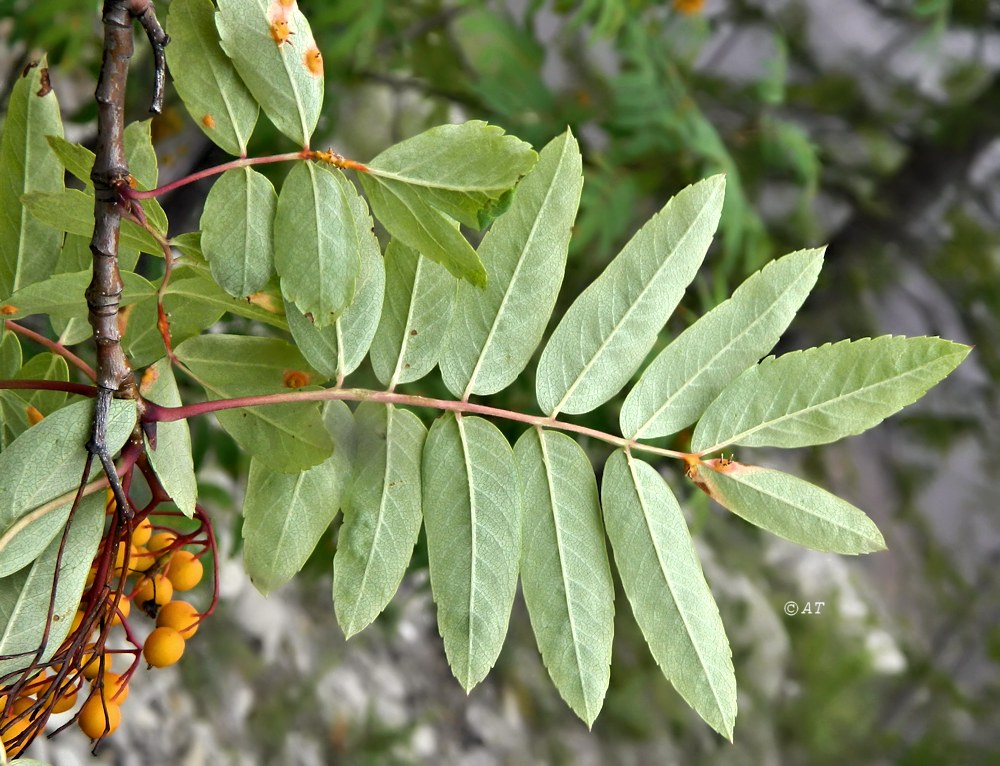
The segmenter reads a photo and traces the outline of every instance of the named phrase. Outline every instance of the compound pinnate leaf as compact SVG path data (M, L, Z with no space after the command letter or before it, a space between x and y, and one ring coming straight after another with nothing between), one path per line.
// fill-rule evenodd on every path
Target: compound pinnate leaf
M285 584L301 569L332 522L340 506L352 469L354 426L351 410L342 401L326 402L323 420L334 444L333 454L317 466L297 473L281 473L273 470L255 458L251 462L243 512L244 564L251 581L260 592L266 594Z
M536 164L537 156L530 145L494 126L481 121L470 121L462 124L437 126L388 148L366 165L369 173L379 179L420 187L420 195L434 208L470 227L481 229L500 213L509 201L508 191Z
M175 353L204 388L211 400L283 392L323 382L325 378L311 368L292 345L280 339L213 334L194 337L177 346ZM333 443L322 421L320 406L315 402L296 402L219 411L216 416L222 426L242 448L275 471L297 472L323 462L333 452Z
M677 691L710 726L731 740L737 711L736 682L730 648L715 600L706 582L681 509L662 476L651 466L618 449L608 459L603 474L602 497L605 525L626 595L654 658Z
M0 579L0 658L0 677L6 677L35 663L35 651L42 645L50 602L53 608L51 626L39 661L44 663L52 656L68 634L83 592L84 586L103 531L105 518L103 490L86 498L81 502L67 533L66 544L59 561L61 535L56 535L43 549L32 565ZM54 580L58 584L53 595ZM56 578L57 562L60 569Z
M0 454L0 577L4 577L18 570L35 559L64 524L69 510L70 498L62 505L57 504L36 518L30 518L30 513L76 489L82 476L87 455L86 444L91 434L94 405L90 400L69 405L50 415L23 433ZM108 448L113 453L118 451L130 435L136 419L135 403L128 400L113 400L106 435ZM100 463L95 462L91 472L92 477L101 473Z
M653 438L674 433L696 421L715 398L733 379L769 352L787 327L814 285L822 264L823 249L795 252L771 263L741 284L730 298L713 309L684 331L653 360L626 398L621 411L622 434L628 438Z
M227 170L213 185L206 198L200 224L202 228L201 246L216 281L226 292L235 297L243 298L260 290L269 281L274 269L273 224L277 201L277 196L271 183L266 177L248 167Z
M169 5L166 29L172 40L165 50L173 84L194 121L213 142L232 155L245 156L247 142L255 126L259 110L257 103L241 79L231 61L222 50L214 20L215 8L211 0L173 0Z
M424 446L422 470L424 521L427 539L431 587L438 614L438 625L452 673L467 691L483 679L497 659L505 637L516 588L521 545L519 492L512 450L500 431L487 420L447 414L433 422Z
M543 148L538 165L521 183L510 209L496 221L484 238L478 252L483 262L490 265L490 279L484 291L460 282L455 310L439 361L444 383L453 394L467 399L470 394L492 394L508 386L522 372L541 339L562 283L572 225L578 208L582 186L582 161L576 140L569 131Z
M152 467L163 488L176 506L189 518L193 516L198 493L189 427L186 420L156 423L155 447L146 436L147 453ZM173 407L183 404L169 361L162 359L142 373L140 392L144 399L159 405Z
M719 459L705 462L697 466L697 483L721 505L751 523L795 543L818 550L846 554L861 554L886 549L884 539L874 523L864 512L842 499L802 479L780 471L745 465L734 461Z
M54 269L62 239L58 232L31 216L20 200L27 194L57 193L64 188L64 173L61 164L50 147L46 135L63 136L63 129L56 95L48 85L47 59L43 56L38 64L27 69L16 81L10 95L0 143L0 299L6 298L17 290L48 277Z
M223 51L228 55L249 91L278 130L303 147L307 147L318 120L324 93L323 63L308 22L294 2L276 2L272 0L219 0L216 21Z
M452 315L457 282L444 268L393 238L386 249L385 258L386 284L381 318L371 348L372 368L378 380L391 389L397 385L420 379L434 367Z
M605 402L622 388L654 345L657 336L696 273L709 247L721 213L725 184L724 176L715 176L683 189L631 239L605 270L571 305L548 341L538 364L536 392L541 411L553 416L560 411L575 414L586 412Z
M713 452L727 445L797 447L827 443L865 431L916 400L958 366L971 349L967 346L933 337L885 337L840 342L769 358L747 370L717 396L696 426L690 448L697 453Z
M290 332L298 348L313 367L331 378L341 380L360 366L370 346L378 324L385 292L385 265L377 247L363 249L356 293L353 300L333 324L320 329L290 301L284 305Z
M364 458L356 461L350 487L343 504L343 524L340 530L334 562L333 600L337 619L346 636L351 637L372 622L383 610L397 590L411 558L421 525L421 458L426 429L413 413L386 405L364 402L356 409L357 435L357 453Z
M295 303L303 314L310 314L316 328L329 327L354 299L362 259L374 254L381 257L367 206L352 184L340 170L308 162L296 163L280 189L274 225L275 266L281 279L281 289L286 300Z
M461 233L456 222L430 205L421 190L400 182L363 173L359 177L374 214L392 236L404 244L443 266L455 276L479 287L485 286L487 279L486 271L476 252Z
M614 589L606 548L596 481L589 458L574 440L558 432L529 429L518 441L514 449L523 508L531 510L522 514L522 559L520 569L524 598L543 661L557 689L577 715L590 726L601 709L610 678L614 612Z

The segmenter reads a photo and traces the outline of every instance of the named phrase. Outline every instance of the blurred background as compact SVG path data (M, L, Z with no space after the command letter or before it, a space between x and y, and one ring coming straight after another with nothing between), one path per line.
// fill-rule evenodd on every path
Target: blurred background
M726 743L695 716L659 674L619 590L610 691L592 732L571 714L545 676L523 604L516 601L508 641L494 672L468 696L450 676L436 629L422 540L402 588L383 618L348 643L335 623L329 597L335 528L297 581L265 600L241 573L239 533L247 459L207 418L193 424L202 496L220 536L221 603L176 668L137 675L121 728L92 758L82 734L73 730L36 745L31 754L54 764L314 765L327 764L636 764L1000 764L1000 494L995 483L1000 431L1000 3L984 0L583 0L468 0L300 0L326 61L326 106L314 144L364 162L392 143L443 122L485 118L540 147L570 124L584 151L585 186L558 316L648 217L685 184L720 171L729 176L720 236L664 336L663 345L771 258L799 248L829 244L820 283L777 350L882 334L937 335L977 346L963 366L922 401L868 434L829 446L792 452L740 451L737 459L794 470L867 510L883 531L890 551L858 559L815 553L771 537L720 511L664 465L683 504L732 644L740 692L735 744ZM95 137L94 89L100 49L99 3L0 0L0 94L4 98L25 61L47 51L69 138L86 143ZM153 128L163 181L227 159L200 134L173 93ZM197 229L206 186L191 186L164 200L173 234ZM145 119L152 73L148 45L138 38L130 91L130 119ZM532 367L492 404L534 412ZM249 153L259 155L294 149L261 118ZM614 431L620 399L598 410L586 424ZM409 389L437 396L445 391L433 375ZM378 386L364 367L351 382ZM585 444L600 467L606 449Z

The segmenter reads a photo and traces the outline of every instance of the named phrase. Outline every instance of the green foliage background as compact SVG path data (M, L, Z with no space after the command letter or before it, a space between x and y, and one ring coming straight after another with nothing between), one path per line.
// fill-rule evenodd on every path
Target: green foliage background
M517 747L475 731L480 742L465 746L454 718L465 708L440 688L415 693L412 717L389 723L376 704L319 746L329 759L371 763L420 763L412 742L418 719L457 742L453 755L487 749L501 762L519 763L526 753L545 763L614 762L626 753L644 763L986 763L996 757L1000 678L998 497L987 462L998 453L997 380L1000 375L1000 198L989 150L1000 134L1000 74L988 62L1000 32L996 8L986 0L851 3L842 21L845 39L868 21L880 29L837 58L816 34L823 3L708 2L702 14L684 15L645 0L504 3L423 1L393 2L300 0L325 57L327 93L316 140L360 161L436 123L485 118L540 148L571 124L583 150L585 185L561 302L576 296L643 222L683 185L716 172L727 172L727 197L717 246L670 326L673 336L728 295L745 277L777 253L830 243L818 286L783 342L782 351L830 339L895 333L940 335L976 345L975 362L929 398L871 436L805 452L800 466L871 514L884 532L890 552L851 562L790 548L731 517L720 517L697 492L684 502L733 645L741 696L736 745L715 740L664 681L629 615L617 620L609 700L589 735L543 678L523 607L516 607L509 644L479 701L499 719L504 704L512 707L525 735ZM79 104L66 126L77 140L93 130L92 77L99 47L93 4L0 2L10 85L25 54L47 49L62 104ZM266 763L276 759L297 716L310 717L311 675L282 662L269 671L238 645L225 611L183 670L199 718L218 721L220 676L198 679L194 664L234 655L254 688L270 689L251 713L254 741L240 744ZM240 528L233 477L246 475L248 461L223 433L199 421L192 436L214 513ZM221 161L175 100L152 125L161 164L161 180ZM391 648L397 623L387 614L378 633L318 651L314 662L351 664L351 653ZM319 549L314 579L296 593L329 638L328 549ZM204 200L188 190L165 202L172 221L194 229ZM143 117L151 61L141 44L132 79L133 120ZM533 400L534 381L525 376L493 400L499 406L525 410ZM249 143L250 155L288 150L285 140L263 120ZM827 602L822 614L787 617L784 602ZM412 569L411 599L427 592L419 549ZM590 415L590 426L613 431L617 406ZM421 393L448 396L434 376L420 385ZM406 593L397 598L399 620L408 620ZM305 640L321 641L314 628L301 627ZM973 40L956 54L954 39ZM287 170L262 170L278 180Z

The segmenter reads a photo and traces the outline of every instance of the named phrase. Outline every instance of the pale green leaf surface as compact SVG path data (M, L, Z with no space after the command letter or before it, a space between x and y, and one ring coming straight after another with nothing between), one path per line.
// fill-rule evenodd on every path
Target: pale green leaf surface
M206 198L200 224L202 228L201 246L215 280L226 292L235 297L243 298L258 291L266 285L274 270L273 224L278 197L271 183L265 176L249 167L228 170L215 181Z
M441 266L393 238L387 247L385 257L386 285L381 317L371 348L371 364L376 377L389 388L420 379L433 369L452 314L457 280Z
M53 607L51 628L40 661L45 662L53 655L68 634L82 595L87 576L103 531L105 517L103 495L102 491L87 497L81 502L69 531L58 574L58 583L53 600L52 591L61 538L58 534L47 544L32 565L8 576L0 576L0 658L0 678L27 667L35 661L34 652L41 645L51 598Z
M6 117L0 142L0 299L6 298L14 292L49 276L54 268L62 239L58 232L31 216L20 200L26 193L59 193L64 188L64 171L46 139L48 135L63 136L63 130L58 102L54 91L42 87L42 71L47 72L47 59L43 56L40 62L17 77L8 100Z
M310 368L294 346L280 339L212 334L194 337L175 347L176 355L191 371L211 399L217 399L274 393L287 393L286 376L289 372L303 372L311 384L323 382L324 378ZM321 463L333 452L333 443L323 423L319 404L315 402L296 402L218 411L216 416L223 427L243 449L275 471L297 472Z
M814 285L822 264L823 249L797 251L769 264L740 285L730 298L710 311L682 333L654 359L625 399L620 416L622 434L628 438L653 438L674 433L696 421L715 398L733 379L769 352L787 327Z
M746 371L719 394L695 427L691 449L695 452L712 452L730 444L755 447L770 446L790 448L827 443L865 431L916 400L958 366L971 349L967 346L933 337L904 338L895 335L876 338L840 342L769 358Z
M486 286L487 273L476 252L462 234L455 222L431 206L419 190L402 183L361 173L360 180L376 217L393 237L422 255L442 265L455 276L479 287Z
M546 345L538 364L536 394L540 408L547 414L587 412L611 398L623 387L655 344L656 338L699 268L718 224L724 195L725 177L715 176L683 189L646 223L602 273L571 305Z
M94 225L94 195L77 189L64 189L58 192L31 192L20 198L24 206L37 221L61 231L82 236L89 240L92 236ZM120 245L127 248L134 248L146 253L162 256L162 249L156 240L149 233L130 221L124 219L121 224ZM151 218L150 223L156 222Z
M322 107L324 88L322 61L315 43L308 21L294 3L289 9L272 0L219 0L216 21L223 51L228 55L249 91L278 130L304 148L308 146ZM288 36L281 44L272 37L272 23L287 23Z
M590 726L601 709L609 681L614 625L614 588L606 548L596 481L590 460L576 442L562 433L532 429L525 432L514 447L523 510L521 578L524 596L533 630L545 665L557 689L577 715Z
M157 300L155 295L136 303L121 315L125 324L125 333L123 337L123 346L134 367L146 366L166 357L166 350L158 324ZM177 345L199 334L219 320L224 310L215 303L197 301L173 292L169 288L162 301L168 317L172 344ZM171 279L170 287L180 287L178 277ZM221 294L222 289L215 287Z
M256 458L251 461L243 512L244 564L247 572L256 588L265 595L287 583L304 565L335 517L351 474L354 432L353 417L346 404L338 401L326 402L323 419L334 445L333 453L320 464L302 472L284 473L273 470Z
M338 622L348 638L365 628L381 613L397 590L409 563L418 537L421 521L421 455L427 430L413 412L371 402L362 402L356 410L357 435L357 454L364 457L355 462L350 491L346 494L343 505L343 524L340 530L334 564L333 601Z
M51 148L64 168L78 180L84 184L89 193L93 193L93 183L90 177L96 155L89 149L81 145L69 141L59 135L48 135L46 138Z
M22 355L20 343L16 335L12 332L7 331L0 323L0 379L5 379L13 377L16 372L20 369L22 362Z
M680 507L663 478L650 465L616 449L605 465L601 495L606 529L623 586L637 622L661 670L687 703L714 729L731 741L737 710L737 690L731 651L717 606L706 581Z
M165 303L169 308L172 296L240 316L267 324L282 330L288 330L288 326L284 313L284 307L281 298L266 291L252 295L247 299L234 298L221 289L212 279L197 273L187 273L172 278L166 290Z
M43 380L66 382L70 380L68 362L61 356L47 352L42 352L28 359L17 373L16 378L20 379ZM55 412L65 404L67 394L63 391L39 389L37 390L20 390L15 393L27 404L34 406L43 416L47 416Z
M846 554L861 554L886 549L884 539L873 521L862 511L846 501L798 477L776 470L744 465L733 461L727 461L725 469L720 471L701 463L697 469L697 476L718 503L752 524L798 544L818 550Z
M576 140L568 130L542 150L538 165L520 184L510 209L496 221L483 240L477 253L489 268L490 279L484 290L466 283L459 283L455 309L439 360L443 381L453 395L466 398L471 394L490 395L505 388L522 373L541 339L562 283L571 231L579 204L582 187L582 161Z
M502 647L515 594L520 555L520 507L516 470L511 448L499 430L488 421L475 417L459 417L447 413L434 422L425 441L422 470L424 526L426 531L432 594L437 607L438 626L452 673L467 691L479 683L493 666Z
M352 302L332 325L319 329L290 301L285 304L286 316L291 334L298 348L313 367L331 378L341 380L359 367L368 351L377 328L385 290L385 267L378 247L362 249L360 272L357 283L357 291Z
M65 522L69 509L68 503L32 521L19 523L21 517L46 503L74 490L81 480L87 453L85 446L92 432L93 401L73 403L52 414L23 433L0 454L0 538L17 526L19 531L0 547L0 577L4 577L20 569L35 559ZM135 403L127 400L113 400L106 437L108 447L112 454L118 451L128 438L136 419ZM101 470L99 462L95 461L90 477L98 475Z
M194 514L198 493L189 427L186 420L156 423L156 443L155 450L146 436L147 453L154 471L168 495L181 512L190 518ZM163 359L145 371L142 377L141 393L144 399L162 406L176 407L183 404L169 360Z
M245 156L247 143L258 118L258 105L221 47L214 19L215 7L211 0L173 0L169 6L165 29L172 39L166 50L166 57L173 84L194 121L213 142L232 155Z
M35 314L45 314L64 318L87 317L86 299L84 293L92 278L91 270L83 270L77 272L57 274L19 290L0 306L5 309L4 318L16 319ZM120 274L123 284L120 306L126 306L154 296L157 288L140 275L123 270Z
M507 201L506 194L535 164L537 157L530 145L494 126L481 121L469 121L461 124L436 126L418 135L391 146L367 164L370 175L419 187L420 194L433 207L472 228L481 229L498 213Z
M373 225L367 206L353 185L340 170L311 162L296 163L281 187L274 225L275 266L281 279L281 290L286 300L295 303L303 314L311 314L313 322L318 329L330 326L354 299L362 260L374 254L381 258L381 252L373 232Z

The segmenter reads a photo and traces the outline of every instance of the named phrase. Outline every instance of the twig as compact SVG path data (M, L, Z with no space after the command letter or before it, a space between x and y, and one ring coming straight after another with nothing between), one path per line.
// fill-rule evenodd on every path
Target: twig
M80 370L89 378L96 381L96 374L92 367L68 349L63 345L10 320L5 320L4 324L7 329L20 335L48 349L54 353L64 358Z

